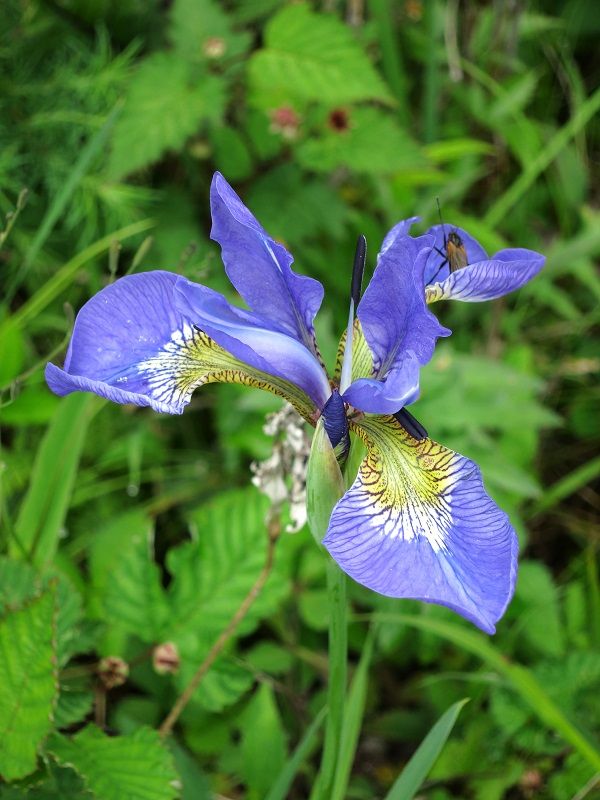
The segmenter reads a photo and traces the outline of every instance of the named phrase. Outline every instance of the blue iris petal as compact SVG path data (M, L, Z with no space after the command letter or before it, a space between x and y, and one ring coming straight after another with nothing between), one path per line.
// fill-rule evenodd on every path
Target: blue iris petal
M271 320L272 327L295 338L314 349L314 337L313 320L322 302L324 291L322 285L314 279L296 274L291 268L293 258L285 247L270 237L220 173L215 173L211 187L211 209L213 222L211 237L221 245L223 262L229 279L250 308L257 313Z
M463 229L445 224L433 226L428 232L434 234L436 247L444 253L444 237L453 231L459 236L465 249L468 265L451 273L447 263L442 266L444 259L435 249L430 253L425 271L426 285L440 284L439 295L436 299L454 299L472 302L491 300L505 295L521 287L535 276L542 269L546 258L538 252L523 248L511 248L502 250L490 257L476 240Z
M375 272L359 304L357 313L365 338L373 356L375 374L373 379L365 378L355 382L344 394L344 399L360 410L376 413L393 413L414 399L418 390L418 368L430 360L438 337L450 335L450 331L441 326L425 303L423 272L433 241L431 237L413 238L402 233L388 239L386 247L379 255Z
M303 344L291 335L281 332L273 321L258 314L234 307L220 293L180 277L176 286L176 303L179 309L216 342L241 361L268 374L280 377L300 387L313 401L318 408L322 408L331 392L325 371L313 353Z

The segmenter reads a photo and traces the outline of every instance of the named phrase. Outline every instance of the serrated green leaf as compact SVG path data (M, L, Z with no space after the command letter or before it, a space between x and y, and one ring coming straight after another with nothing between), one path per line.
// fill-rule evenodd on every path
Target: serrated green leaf
M189 136L198 131L204 120L218 120L221 116L224 103L224 86L222 80L215 76L204 74L192 76L187 64L172 53L158 52L142 61L131 82L125 106L114 130L109 166L109 173L115 178L124 176L154 162L168 150L179 150Z
M564 655L564 635L560 614L557 590L552 580L551 574L545 565L532 561L522 561L519 566L519 574L513 611L520 634L531 648L543 655L558 657Z
M316 101L329 105L335 105L370 99L393 103L391 94L348 27L334 16L312 12L307 4L288 5L271 19L265 30L265 48L252 56L249 66L249 74L255 102L263 107L271 108L294 101L302 103Z
M200 60L225 58L229 59L241 55L249 46L251 39L251 33L234 31L230 22L230 16L214 0L175 0L170 13L169 37L176 51L183 58L191 58Z
M354 108L349 113L349 126L347 130L339 131L326 127L322 131L320 136L315 135L298 145L296 152L298 160L304 167L319 172L329 172L343 165L354 171L375 174L389 175L406 170L410 171L427 166L427 162L421 150L409 134L402 130L391 115L376 108Z
M179 795L177 787L178 778L173 765L172 756L160 740L158 733L147 728L141 728L130 736L108 737L96 726L88 726L71 739L54 733L47 743L47 749L60 764L74 768L95 796L104 800L172 800Z
M165 628L165 634L176 634L181 630L187 630L207 641L214 641L225 627L258 577L265 562L267 539L265 520L268 507L268 501L253 488L225 492L194 511L190 518L194 533L194 540L169 551L167 561L169 572L174 576L169 592L171 624ZM274 610L290 588L286 579L287 569L281 551L285 543L282 539L278 544L274 568L264 589L250 609L238 631L245 633L252 630L258 620Z
M74 689L68 686L61 686L54 717L55 727L59 730L82 721L91 711L93 705L94 697L92 692L88 690Z
M63 575L51 572L42 576L37 573L29 564L0 557L0 613L6 612L35 597L51 583L55 585L57 609L56 628L57 656L60 667L75 653L79 651L79 632L78 625L80 621L82 608L81 597L70 581Z
M0 775L8 781L26 776L35 769L38 747L51 728L54 703L57 691L55 625L56 600L54 586L20 609L5 616L0 623L0 743Z
M124 629L145 641L151 643L160 641L162 630L169 614L164 592L161 585L160 571L153 559L153 538L138 536L133 539L125 552L121 552L117 566L108 578L104 593L104 604L108 620L119 623Z

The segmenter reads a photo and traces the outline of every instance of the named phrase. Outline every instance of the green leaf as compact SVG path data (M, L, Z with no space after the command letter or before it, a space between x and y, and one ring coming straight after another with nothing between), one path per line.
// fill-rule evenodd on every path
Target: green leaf
M222 80L214 76L203 74L192 77L187 64L174 54L160 51L142 61L131 82L125 106L114 130L109 167L110 174L116 178L129 174L157 160L168 150L180 150L189 136L198 131L203 121L221 118L224 100Z
M242 758L242 774L247 785L249 800L257 800L264 797L272 783L273 774L279 772L285 763L286 755L285 734L273 692L268 684L261 684L243 713L241 730L242 730L241 752Z
M215 166L232 181L245 179L252 173L252 160L246 143L242 137L234 128L227 126L220 126L213 129L211 133L211 139L214 151Z
M0 623L0 741L0 775L8 781L26 776L35 769L38 747L51 728L54 703L57 691L55 630L55 589L52 587L22 608L5 616Z
M302 103L316 101L329 105L341 104L370 99L393 103L391 94L354 37L351 30L334 16L312 12L307 4L295 4L286 7L270 20L265 30L265 48L252 56L249 66L249 75L255 103L271 108L295 101Z
M564 637L559 608L558 594L550 573L545 565L532 561L522 561L519 566L519 577L513 608L511 612L516 620L517 629L530 647L543 655L560 658L564 653Z
M176 0L170 12L169 37L177 53L184 59L195 59L200 60L238 57L248 49L252 35L248 32L235 32L230 23L230 16L214 0Z
M213 642L224 629L258 577L265 562L267 542L266 517L268 501L254 487L223 493L193 512L190 519L195 540L168 551L167 560L168 570L174 576L169 591L171 625L165 628L165 634L176 634L180 631L188 631L195 636L201 635L205 642ZM282 539L278 544L274 568L264 589L250 609L237 633L246 633L252 630L259 619L273 612L290 589L287 579L287 566L281 555L286 540Z
M142 727L130 736L108 737L99 728L88 726L71 739L54 733L47 743L47 749L60 764L74 768L95 796L104 800L172 800L178 796L178 781L171 755L161 741L157 732Z
M72 689L69 685L60 686L60 692L55 713L55 729L61 729L66 728L76 723L80 722L91 712L94 700L93 694L90 690Z
M414 754L386 796L386 800L412 800L430 771L444 746L452 730L460 712L470 698L466 698L455 703L444 713L431 729Z
M58 541L66 516L88 426L99 405L97 398L85 393L74 393L61 401L37 451L30 486L21 507L15 528L15 535L19 542L11 541L9 549L12 555L22 556L24 550L31 555L35 564L42 565L51 560L58 546Z
M153 559L153 537L136 536L125 551L121 552L117 566L107 579L104 595L104 604L108 620L119 623L124 629L149 643L160 641L162 631L168 616L168 609L164 592L161 585L160 571Z
M319 135L313 135L298 145L296 152L298 160L302 166L315 171L329 173L336 168L345 166L354 171L378 175L387 175L403 171L413 171L427 166L427 162L421 150L408 133L399 127L392 115L375 108L352 108L348 113L348 130L339 131L325 126Z

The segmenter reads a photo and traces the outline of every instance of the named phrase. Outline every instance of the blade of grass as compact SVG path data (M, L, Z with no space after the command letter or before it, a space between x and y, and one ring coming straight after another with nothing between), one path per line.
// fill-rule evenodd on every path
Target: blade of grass
M366 619L407 624L419 629L433 633L482 659L505 677L528 704L543 723L560 734L591 765L596 769L600 769L600 752L596 744L590 739L570 720L539 683L533 673L526 668L509 660L480 634L463 628L446 621L406 614L377 613L366 615L357 615L353 619Z
M317 742L318 734L326 715L327 711L325 706L317 715L312 722L292 755L285 764L264 800L285 800L288 796L290 788L299 770Z
M8 306L56 224L63 213L74 192L87 173L93 160L104 146L122 107L121 100L113 109L100 129L91 137L82 150L78 159L75 163L61 189L54 197L46 212L21 265L9 284L4 300L4 306Z
M585 126L600 109L600 88L595 93L586 99L567 123L550 139L546 145L529 163L514 182L498 199L490 208L484 218L484 222L491 227L497 226L521 198L544 170L554 161L561 151L578 132L582 130Z
M431 729L421 743L386 796L385 800L412 800L422 785L442 750L452 730L460 712L470 698L465 698L453 704L440 718Z
M344 800L358 742L364 714L368 684L368 676L374 645L374 626L369 631L363 648L360 660L352 681L348 694L343 722L342 734L339 749L334 785L331 800Z
M10 317L0 324L0 337L6 327L21 327L34 318L56 298L70 284L77 273L83 266L96 257L109 249L112 242L126 239L139 234L153 227L154 221L150 219L144 219L124 227L100 239L83 250L65 264L27 301Z
M406 124L410 122L408 113L409 105L406 100L408 92L407 81L402 59L402 55L399 47L398 32L394 24L390 0L371 0L371 13L376 23L381 51L382 66L385 77L398 101L396 112L401 122Z
M15 526L16 541L11 540L9 550L13 557L22 557L22 547L28 554L28 560L41 566L48 562L55 553L68 508L86 434L91 419L104 403L94 396L75 392L61 402L43 438L35 458L30 485L23 502Z
M588 485L596 479L600 474L600 456L590 460L586 463L573 470L544 491L543 495L532 507L526 517L532 517L551 508L583 487Z

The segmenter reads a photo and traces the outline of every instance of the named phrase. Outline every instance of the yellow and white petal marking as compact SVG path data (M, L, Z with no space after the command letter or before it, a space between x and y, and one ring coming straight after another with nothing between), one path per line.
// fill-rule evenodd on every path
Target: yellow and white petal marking
M246 365L217 344L209 336L199 329L186 323L181 329L173 332L171 338L157 354L137 364L137 374L148 387L149 393L154 400L165 405L182 407L188 403L195 388L205 384L217 382L237 383L266 390L289 401L303 418L310 421L315 411L314 404L300 389L289 382Z
M361 378L367 378L372 377L374 371L373 362L373 358L363 333L360 321L356 317L353 327L352 358L352 371L351 376L352 382ZM344 331L340 340L336 356L336 361L334 373L334 379L339 382L340 379L347 335L347 331Z
M366 443L368 451L353 485L334 509L324 544L341 567L358 582L382 594L393 597L408 597L446 605L472 621L487 632L493 632L512 595L516 573L517 539L507 517L485 492L479 469L473 462L429 439L418 441L412 438L393 417L368 415L350 426Z

